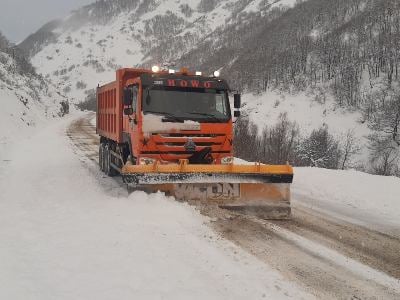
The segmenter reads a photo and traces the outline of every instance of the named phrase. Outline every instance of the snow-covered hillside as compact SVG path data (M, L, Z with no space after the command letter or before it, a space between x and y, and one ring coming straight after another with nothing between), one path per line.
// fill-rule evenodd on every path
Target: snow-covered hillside
M346 109L339 107L332 98L326 97L326 99L317 99L315 94L300 93L296 95L292 95L287 93L281 93L278 91L270 91L260 95L244 94L244 103L243 108L249 118L254 124L271 126L275 125L281 113L287 113L290 120L295 120L299 123L302 132L309 134L313 130L326 124L333 133L338 136L345 134L346 130L354 130L361 139L371 132L365 124L361 122L362 117L360 112L352 112Z
M123 0L111 2L110 7L102 7L100 2L83 8L73 13L61 22L56 23L47 34L52 37L41 41L41 31L37 32L38 37L32 36L20 45L28 50L37 49L37 53L33 53L32 62L39 72L57 83L58 88L72 98L76 102L81 102L90 90L95 88L99 84L110 81L114 79L114 71L119 67L146 65L146 62L174 65L184 53L191 51L202 40L216 30L243 20L237 18L239 14L249 17L253 14L279 7L287 7L294 5L295 1L226 0L220 1L198 0L184 1L178 0L130 1L128 6ZM200 71L203 66L198 66Z
M349 133L353 135L361 149L355 157L354 165L363 166L368 159L369 150L368 147L368 137L372 132L364 121L360 111L352 111L339 106L337 104L329 94L320 95L314 91L302 92L295 94L275 90L263 93L259 95L248 93L243 96L243 113L253 124L257 124L259 129L259 135L266 126L270 128L276 125L281 114L286 114L289 121L294 121L298 124L301 135L308 136L313 130L326 126L331 134L339 141L344 141Z
M18 140L26 133L30 132L50 119L64 115L66 112L66 98L59 93L51 84L34 73L26 72L21 71L19 63L9 54L0 50L0 97L1 101L0 118L0 147L12 140Z

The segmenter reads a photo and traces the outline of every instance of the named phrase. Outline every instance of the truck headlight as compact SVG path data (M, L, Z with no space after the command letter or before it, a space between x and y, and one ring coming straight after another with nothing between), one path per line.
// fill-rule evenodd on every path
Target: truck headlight
M227 156L229 157L225 157L221 159L221 163L226 165L228 164L232 164L234 162L234 158L231 156Z
M141 157L139 160L139 164L142 165L153 165L156 161L156 160L151 158Z

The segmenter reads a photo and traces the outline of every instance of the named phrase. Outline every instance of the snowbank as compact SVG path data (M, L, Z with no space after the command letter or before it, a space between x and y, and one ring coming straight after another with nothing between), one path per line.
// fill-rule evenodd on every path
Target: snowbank
M0 253L0 299L210 299L264 299L311 298L286 280L276 271L268 269L264 264L227 241L222 240L205 224L209 221L188 205L179 203L161 194L148 195L139 191L129 195L116 181L104 177L93 170L94 174L87 170L74 153L65 132L66 120L52 125L20 143L4 157L7 163L0 162Z
M400 236L400 178L373 175L352 170L332 170L317 168L294 168L294 181L291 188L292 196L292 203L294 207L301 205L323 212L328 215L353 223L394 235ZM253 163L235 157L235 163L245 165Z
M400 178L392 177L377 176L355 171L332 170L313 168L295 168L295 176L294 183L292 187L293 199L294 203L301 203L316 209L322 210L343 218L375 229L390 230L400 234Z

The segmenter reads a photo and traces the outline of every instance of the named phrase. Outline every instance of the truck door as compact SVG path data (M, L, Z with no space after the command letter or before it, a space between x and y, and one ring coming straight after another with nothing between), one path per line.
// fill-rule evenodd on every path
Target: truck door
M138 109L137 108L138 103L139 87L136 85L135 85L131 87L132 91L132 101L133 115L130 119L129 124L130 129L133 131L137 128L137 124L138 118L139 117L137 113Z
M133 111L133 115L125 115L123 125L124 123L123 138L124 142L129 144L131 148L131 152L135 156L137 155L138 125L139 118L138 111L138 107L139 85L131 85L127 87L131 92L131 107Z

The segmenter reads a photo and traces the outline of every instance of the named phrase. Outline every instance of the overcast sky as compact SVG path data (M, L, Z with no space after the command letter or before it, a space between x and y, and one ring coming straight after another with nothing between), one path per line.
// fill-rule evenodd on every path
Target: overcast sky
M95 2L95 0L0 0L0 30L7 38L13 42L20 42L30 34L34 32L47 22L51 20L65 16L72 10L89 3Z

